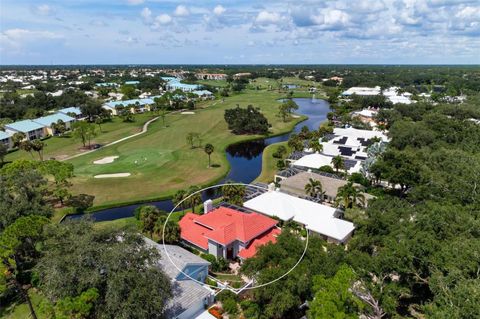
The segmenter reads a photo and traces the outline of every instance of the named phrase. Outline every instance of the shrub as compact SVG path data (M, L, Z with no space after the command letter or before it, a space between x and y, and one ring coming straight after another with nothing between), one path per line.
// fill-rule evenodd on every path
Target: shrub
M329 165L325 165L323 166L322 166L318 169L319 171L333 174L335 173L334 169L330 166Z
M233 299L228 299L224 301L223 300L222 304L224 311L228 313L229 314L234 315L238 313L238 309L237 302Z
M217 295L216 299L222 303L229 299L231 299L235 301L236 303L237 299L237 295L230 290L223 290Z
M260 309L259 305L249 300L245 300L240 303L241 308L246 319L258 319L260 316Z

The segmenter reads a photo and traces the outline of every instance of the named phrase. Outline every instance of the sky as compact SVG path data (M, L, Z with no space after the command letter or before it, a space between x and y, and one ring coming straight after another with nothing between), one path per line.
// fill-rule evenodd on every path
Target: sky
M480 64L480 0L347 0L325 1L303 0L251 1L245 0L229 1L191 0L180 1L157 0L0 0L0 64L237 64Z

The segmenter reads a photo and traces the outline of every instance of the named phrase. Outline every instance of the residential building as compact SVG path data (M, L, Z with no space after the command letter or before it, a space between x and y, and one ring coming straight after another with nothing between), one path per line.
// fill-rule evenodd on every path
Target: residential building
M360 96L372 96L381 94L381 87L377 86L373 88L367 87L352 87L342 93L342 96L346 96L346 97L350 96L354 94Z
M26 139L29 140L39 139L45 136L45 131L43 125L38 123L31 120L23 120L19 121L5 125L5 131L12 135L16 133L23 133L26 135Z
M11 134L8 133L3 131L0 131L0 144L6 145L7 149L11 149L13 146L13 144L11 138Z
M335 208L287 194L278 190L270 190L245 202L244 207L272 217L278 218L284 221L294 221L305 226L311 235L318 235L330 242L339 244L347 242L351 237L355 228L353 223L337 218L342 212Z
M72 123L75 122L75 118L69 116L61 113L56 113L47 116L35 119L33 121L43 126L44 128L44 134L47 135L56 135L57 133L52 125L58 123L60 120L64 122L67 130L71 128Z
M208 99L214 98L214 97L213 93L207 90L197 90L190 92L192 93L199 96L200 98L205 100Z
M79 107L66 107L68 108L64 108L57 111L59 113L73 117L78 120L83 119L84 117Z
M137 85L141 82L140 81L136 81L137 80L133 81L125 81L124 84L127 85Z
M233 259L237 257L241 259L246 259L255 255L257 247L270 242L275 242L280 231L276 226L278 222L273 219L257 213L240 211L235 209L222 206L216 208L212 208L207 200L205 204L206 209L206 213L202 215L188 213L181 219L179 223L181 231L181 239L188 244L206 253L208 252L216 257L222 257L226 259Z
M335 203L338 191L338 189L348 184L348 181L327 173L314 173L310 171L301 171L291 176L287 177L276 175L275 178L280 184L280 190L287 193L293 194L299 197L303 197L308 195L305 191L305 186L309 183L310 179L321 182L322 188L322 193L319 198L331 204ZM372 195L364 193L365 201L365 206L369 205L367 201L375 197ZM361 184L353 183L353 187L361 188Z
M388 142L388 137L382 132L375 130L362 130L349 127L350 128L335 128L333 134L327 136L328 140L327 142L320 141L323 147L322 153L304 154L300 157L290 161L293 166L310 169L318 169L323 166L332 166L332 159L337 156L344 158L345 170L350 174L360 172L363 163L368 157L367 150L370 145L374 143L374 140L378 140L381 142Z
M208 274L209 262L185 249L175 245L165 245L159 244L145 237L146 244L158 250L161 257L157 265L163 270L171 282L173 296L167 303L165 314L167 319L187 319L194 318L204 312L205 308L213 303L214 299L214 291L204 284Z
M154 100L151 98L146 98L144 99L135 99L119 101L112 101L105 103L102 107L110 112L114 115L118 115L118 108L122 106L125 107L129 107L131 113L142 113L146 111L150 111L151 107L154 103Z
M175 77L163 77L161 78L167 82L166 86L167 90L172 91L174 91L178 89L184 92L192 92L200 89L200 86L196 84L191 84L181 83L180 79L179 79Z
M377 110L373 109L364 109L360 111L356 111L352 112L352 117L355 117L359 119L362 123L369 124L373 126L376 126L375 120L374 119L378 112Z

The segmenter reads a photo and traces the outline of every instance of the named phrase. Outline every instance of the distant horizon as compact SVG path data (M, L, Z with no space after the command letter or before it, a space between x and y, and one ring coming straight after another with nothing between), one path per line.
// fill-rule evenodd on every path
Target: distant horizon
M40 66L44 67L49 66L133 66L131 67L138 66L184 66L193 67L197 66L226 67L257 66L261 67L276 66L334 66L396 66L480 66L480 63L470 63L472 64L465 63L437 64L405 63L401 64L373 63L313 63L309 64L305 63L294 63L286 64L288 63L268 64L261 63L255 64L256 63L246 64L222 64L200 63L191 64L183 63L90 63L86 64L80 63L73 63L69 64L0 64L0 67L14 67L18 66L25 67L31 66L35 67Z
M331 1L309 0L266 0L261 3L252 0L232 1L210 0L201 1L189 0L106 0L102 1L90 0L63 1L59 0L2 0L0 15L0 65L151 65L163 60L162 65L346 65L480 65L480 2L469 0L337 0Z

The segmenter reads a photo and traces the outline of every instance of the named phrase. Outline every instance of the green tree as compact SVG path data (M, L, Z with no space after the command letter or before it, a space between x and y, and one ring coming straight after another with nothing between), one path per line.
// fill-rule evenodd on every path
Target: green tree
M39 215L49 217L52 213L52 209L48 201L48 197L47 181L35 168L23 167L19 169L11 169L14 163L5 165L0 172L0 231L22 216L35 215Z
M288 141L288 146L295 151L299 152L303 151L304 147L304 145L302 139L296 134L291 134Z
M14 147L20 147L21 143L26 137L25 133L20 132L16 132L18 133L13 134L11 138Z
M33 147L33 142L29 140L25 140L20 143L19 148L20 149L24 151L29 153L33 160L33 153L32 155Z
M42 239L44 226L49 222L48 218L41 216L29 216L21 217L4 229L0 236L0 258L1 262L0 271L0 276L4 276L2 281L8 286L13 286L15 291L20 294L21 298L24 299L28 306L32 317L37 318L36 314L28 294L28 289L30 285L31 274L31 270L39 256L37 245Z
M84 212L89 208L93 206L93 204L95 197L94 195L84 194L78 194L69 197L66 203L67 205L72 207L75 208L76 212Z
M323 199L324 191L323 193L322 183L318 180L314 180L313 178L309 178L309 182L306 184L304 188L307 195L311 197L316 198L321 197L319 198Z
M345 167L345 162L343 158L339 155L338 155L334 157L333 157L331 162L337 174L340 169L344 169Z
M318 152L318 153L323 151L323 144L321 144L317 138L316 138L309 140L309 148L311 148L314 152Z
M192 149L195 148L195 141L199 135L198 133L193 132L189 132L188 134L187 132L186 138L187 144L189 144Z
M143 205L139 210L140 215L139 215L142 227L142 232L149 234L150 238L153 238L153 234L155 230L155 227L161 215L159 209L154 206L150 205Z
M208 167L211 167L211 155L214 151L214 146L211 144L207 143L204 148L205 153L208 155Z
M221 186L221 190L223 197L223 199L227 202L238 206L242 206L244 201L244 197L246 193L246 191L245 186L241 185L229 184L234 182L228 181L227 180L226 185Z
M196 206L201 204L202 202L201 192L197 192L201 189L200 188L196 186L190 186L187 192L187 196L189 196L189 198L185 200L186 204L187 205L192 209L192 213L195 213L195 208Z
M57 134L61 136L66 132L67 128L65 122L60 119L55 123L52 123L51 126L53 130L54 134Z
M96 304L91 313L92 318L163 318L167 300L171 297L170 281L160 268L156 266L160 257L158 250L147 245L144 238L134 230L96 229L91 221L81 220L65 222L61 224L53 224L46 228L46 239L42 248L43 254L36 267L39 279L39 288L44 296L51 301L60 300L69 297L74 298L89 289L97 289L99 294Z
M338 189L336 199L335 201L337 205L341 205L344 208L352 208L355 204L361 207L365 206L365 197L358 186L353 185L353 182L349 181L346 185L343 186Z
M95 126L92 124L85 121L78 121L72 124L72 134L74 138L81 140L83 147L86 147L87 140L90 143L91 138L93 137L92 135L95 131Z
M172 244L177 243L180 239L180 228L177 222L170 220L165 224L166 220L166 215L162 215L158 220L155 226L155 231L154 229L155 234L159 237L160 243L164 237L166 243Z
M8 153L8 148L6 144L0 143L0 169L4 162L5 157Z
M185 209L186 205L185 201L184 201L187 195L187 192L184 190L178 190L174 195L172 199L172 201L175 206L178 205L183 210Z
M43 161L43 150L45 145L44 142L43 142L38 139L36 139L31 142L31 147L32 151L38 152L37 153L39 157L40 161Z
M64 319L72 318L81 319L91 318L95 305L95 304L100 296L99 291L95 288L91 288L81 293L79 296L71 297L66 297L61 299L57 301L54 305L47 301L44 301L41 305L44 313L47 313L49 318Z
M332 278L327 278L323 275L314 277L314 299L309 302L310 309L307 313L308 318L322 319L337 318L354 319L358 318L363 306L362 301L352 293L351 289L356 279L356 275L350 267L343 265Z

